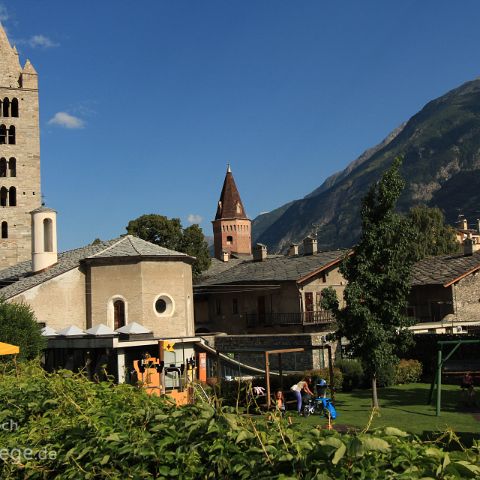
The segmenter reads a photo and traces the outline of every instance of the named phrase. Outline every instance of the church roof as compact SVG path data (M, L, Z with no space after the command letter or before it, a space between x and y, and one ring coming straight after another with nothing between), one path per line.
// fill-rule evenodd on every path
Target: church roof
M59 254L57 263L43 271L33 274L31 260L21 262L13 266L0 270L0 297L11 298L77 267L84 261L95 261L95 259L134 258L158 258L177 259L190 261L194 258L182 253L167 249L150 243L130 235L126 235L115 239L101 242L65 252Z
M21 72L21 68L16 50L11 47L5 31L0 22L0 87L8 87L19 88L19 80Z
M302 282L324 270L338 263L348 254L349 250L333 250L321 252L311 255L281 256L268 256L265 260L261 261L246 260L236 264L231 268L203 279L195 287L241 283L287 281L291 281Z
M222 190L218 204L215 220L224 219L247 219L246 213L243 205L231 171L230 166L228 166Z

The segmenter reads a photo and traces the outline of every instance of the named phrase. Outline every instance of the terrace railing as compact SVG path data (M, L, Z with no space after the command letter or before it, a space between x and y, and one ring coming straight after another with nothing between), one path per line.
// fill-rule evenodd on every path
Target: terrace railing
M258 314L259 313L249 314L245 314L247 325L251 327L256 326L295 325L313 325L328 324L334 322L334 318L330 310L323 310L325 311L305 312L295 312L281 313L273 312Z

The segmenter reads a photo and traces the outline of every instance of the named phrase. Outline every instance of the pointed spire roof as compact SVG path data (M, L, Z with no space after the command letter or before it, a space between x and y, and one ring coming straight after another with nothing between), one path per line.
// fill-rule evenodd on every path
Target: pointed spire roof
M0 24L0 87L11 87L18 88L21 69L18 56L15 49L12 48L10 44L5 31L1 23Z
M218 204L215 220L224 219L247 219L246 213L233 177L230 164L228 164L225 178L220 198Z

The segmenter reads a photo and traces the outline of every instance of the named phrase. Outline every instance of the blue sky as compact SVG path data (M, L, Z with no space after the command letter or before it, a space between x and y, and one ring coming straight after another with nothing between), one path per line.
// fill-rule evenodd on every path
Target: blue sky
M108 239L123 233L129 220L147 212L180 218L185 226L198 220L208 236L227 165L229 161L247 211L251 218L291 200L303 197L419 110L426 102L479 75L480 7L478 0L401 0L335 0L188 0L96 0L73 1L57 0L0 0L0 18L23 61L29 57L39 74L40 94L42 187L47 205L58 210L59 242L61 251L80 246L99 238Z

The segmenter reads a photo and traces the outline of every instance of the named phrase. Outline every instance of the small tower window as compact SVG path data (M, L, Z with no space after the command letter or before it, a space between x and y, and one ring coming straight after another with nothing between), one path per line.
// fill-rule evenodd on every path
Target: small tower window
M2 108L3 106L2 111L3 117L9 117L9 112L10 102L8 98L4 98Z
M9 192L9 205L12 206L16 206L16 188L14 187L10 187Z
M0 144L6 144L7 142L7 129L5 125L0 125Z
M113 304L114 310L114 330L115 330L124 326L125 324L125 304L123 300L115 300Z
M16 159L12 157L13 158L10 158L8 163L9 171L9 176L12 177L16 177ZM1 164L0 166L0 171L1 169Z
M227 245L231 245L233 241L233 237L231 236L227 236L227 237L226 241Z
M6 187L2 187L0 190L0 206L5 207L7 206L8 191Z
M0 161L0 177L6 177L7 169L7 162L5 158L1 158Z
M43 223L44 233L44 251L47 252L53 252L53 235L52 220L49 218L45 219L44 219Z
M10 144L14 144L16 143L15 126L11 125L8 132L8 143Z
M3 221L1 225L1 238L3 239L7 239L8 237L8 223L5 221Z
M19 115L19 107L18 100L17 98L13 98L11 104L11 116L14 117L18 117Z

